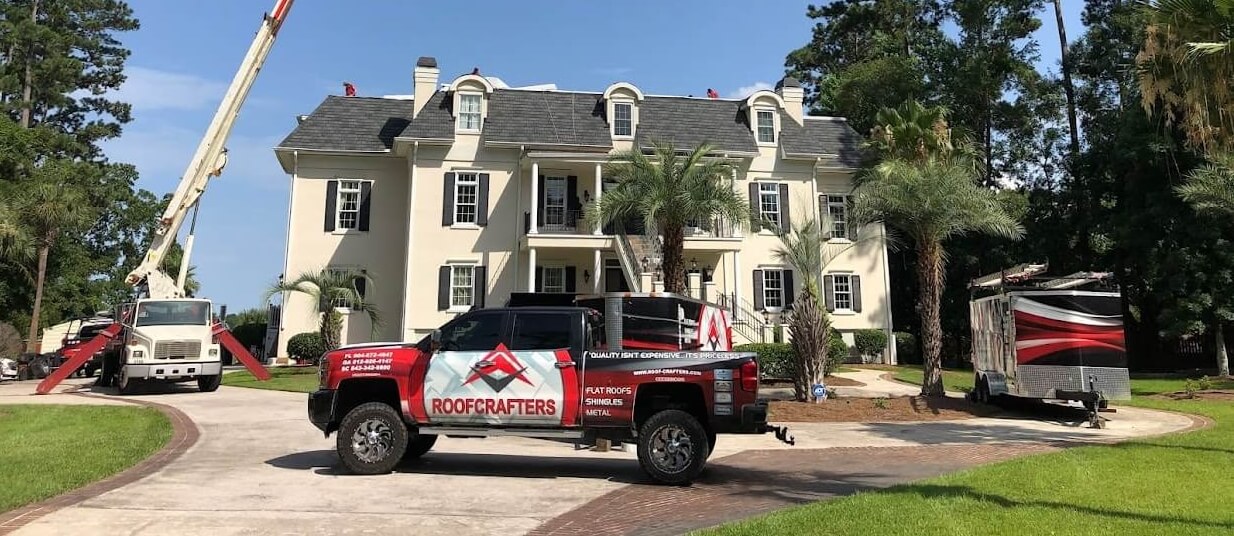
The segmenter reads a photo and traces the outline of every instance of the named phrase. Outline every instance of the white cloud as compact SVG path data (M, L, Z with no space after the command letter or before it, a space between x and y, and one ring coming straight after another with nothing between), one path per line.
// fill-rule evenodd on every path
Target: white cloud
M136 66L128 66L125 71L127 78L121 87L115 91L113 97L121 101L132 104L135 110L143 111L158 110L193 110L215 107L226 92L228 86L226 82L206 79L195 75L178 73Z
M775 87L771 83L759 81L751 85L740 87L735 90L728 93L723 97L733 99L742 99L757 91L764 90L771 90Z
M135 165L140 175L139 186L160 195L173 191L178 183L204 132L176 126L159 126L145 129L126 128L121 137L104 143L103 148L110 161ZM278 164L272 148L281 140L281 135L232 135L227 142L229 160L222 175L210 181L242 181L260 188L283 188L287 177Z

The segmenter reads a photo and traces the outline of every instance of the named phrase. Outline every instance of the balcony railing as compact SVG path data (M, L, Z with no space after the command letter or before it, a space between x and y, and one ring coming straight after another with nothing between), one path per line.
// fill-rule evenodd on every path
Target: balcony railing
M554 234L592 234L592 229L584 225L582 210L560 210L549 208L538 221L538 232ZM689 225L685 228L685 238L739 238L736 226L720 217L708 221ZM602 234L611 236L621 233L636 235L644 234L645 224L642 218L632 217L623 222L612 222L604 225L601 230ZM524 212L524 234L530 231L530 212Z

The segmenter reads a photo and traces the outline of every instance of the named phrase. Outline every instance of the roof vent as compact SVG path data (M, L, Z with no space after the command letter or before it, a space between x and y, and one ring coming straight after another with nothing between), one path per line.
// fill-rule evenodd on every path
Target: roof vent
M309 116L307 115L298 115L296 119L297 119L297 124L300 124L307 120Z

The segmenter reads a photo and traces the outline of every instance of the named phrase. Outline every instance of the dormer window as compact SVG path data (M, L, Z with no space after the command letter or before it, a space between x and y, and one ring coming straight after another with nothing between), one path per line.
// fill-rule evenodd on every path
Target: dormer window
M774 144L776 140L775 135L775 114L773 110L768 108L756 109L756 122L758 143L763 144Z
M459 93L459 100L458 125L458 130L463 131L477 132L481 130L482 112L482 95L478 93Z
M613 102L612 136L617 137L632 137L634 128L633 123L633 102Z

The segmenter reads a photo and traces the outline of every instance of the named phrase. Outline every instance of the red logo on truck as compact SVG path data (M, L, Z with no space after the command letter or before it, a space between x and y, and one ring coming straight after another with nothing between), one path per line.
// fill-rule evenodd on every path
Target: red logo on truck
M499 393L517 379L528 385L533 385L523 374L527 369L502 343L496 348L473 365L473 371L463 385L467 385L479 379L484 381L495 393Z

